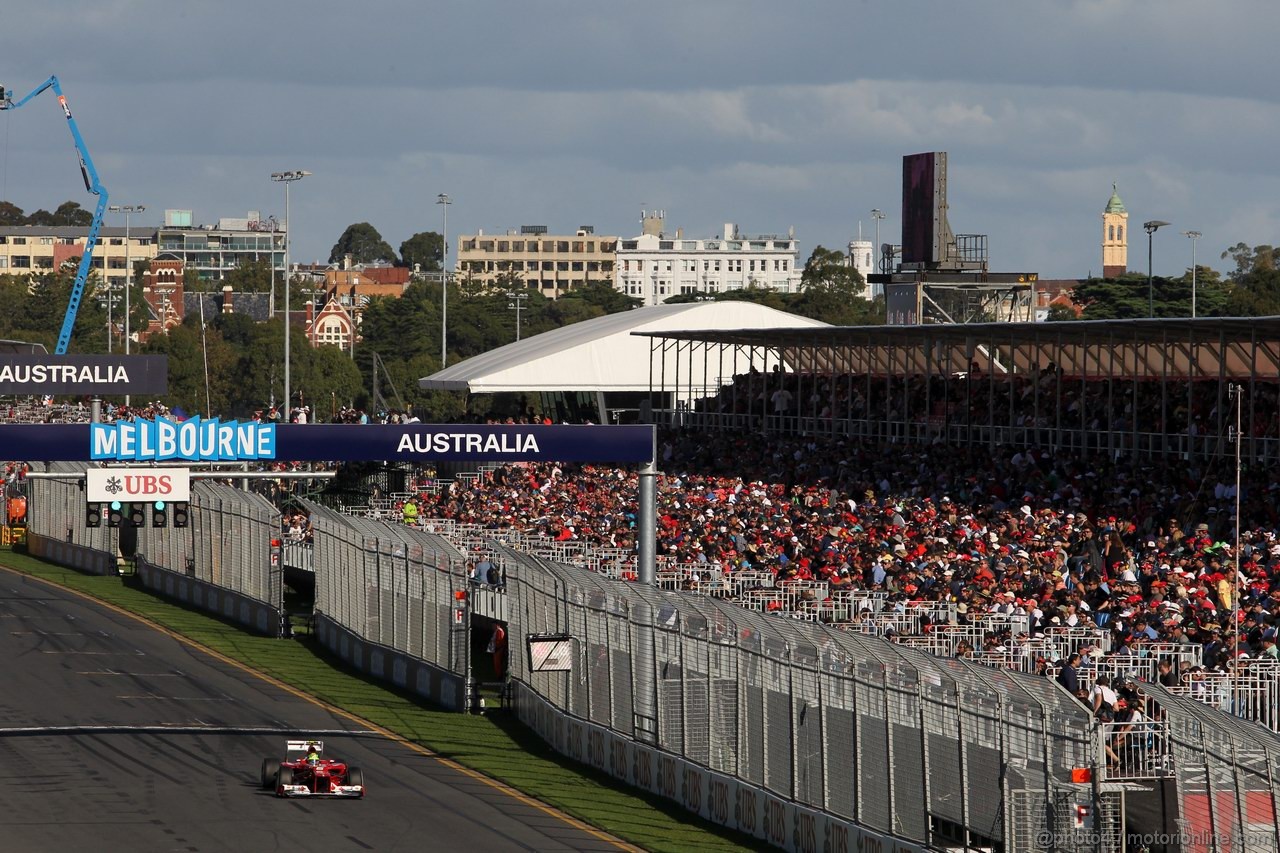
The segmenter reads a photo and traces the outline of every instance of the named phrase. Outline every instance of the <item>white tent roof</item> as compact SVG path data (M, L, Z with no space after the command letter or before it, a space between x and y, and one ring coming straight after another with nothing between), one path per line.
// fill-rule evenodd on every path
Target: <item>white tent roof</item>
M478 355L419 380L420 388L432 390L465 390L475 393L535 391L649 391L650 385L651 339L632 332L826 327L827 324L745 301L721 301L655 306L608 315L557 329ZM688 353L682 357L681 373L687 371ZM710 375L713 379L722 369L713 365Z

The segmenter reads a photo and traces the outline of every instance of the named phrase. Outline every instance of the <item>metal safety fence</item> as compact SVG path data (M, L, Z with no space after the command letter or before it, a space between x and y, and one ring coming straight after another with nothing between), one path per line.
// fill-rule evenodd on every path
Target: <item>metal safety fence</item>
M512 655L512 675L560 710L797 803L919 845L979 849L1012 844L1011 811L1015 798L1032 791L1043 811L1072 780L1071 770L1093 768L1097 755L1097 727L1087 709L1049 680L938 657L870 635L752 611L710 597L692 596L624 583L498 546L513 598L511 635L569 635L575 644L569 672L534 672L524 655ZM1101 840L1093 847L1063 846L1043 849L1111 851ZM1085 785L1072 794L1088 804L1094 795Z
M85 516L85 493L74 477L83 475L88 465L81 462L53 462L49 463L32 463L32 470L68 475L68 479L32 479L28 481L29 500L28 517L29 533L101 552L115 554L119 548L115 530L104 526L94 528L87 527Z
M272 540L280 534L280 511L261 495L212 480L202 479L192 481L187 528L173 527L171 517L166 525L137 528L137 554L153 566L182 574L265 604L277 611L283 610L283 582L280 563L272 555Z
M1280 736L1182 695L1176 695L1154 684L1147 688L1160 707L1167 726L1170 767L1176 783L1176 834L1185 853L1280 853ZM1147 748L1164 749L1162 744L1143 741Z
M328 617L357 637L427 662L465 678L468 665L467 622L454 593L467 587L464 553L440 535L416 527L339 513L307 500L299 501L312 520L315 575L315 613Z

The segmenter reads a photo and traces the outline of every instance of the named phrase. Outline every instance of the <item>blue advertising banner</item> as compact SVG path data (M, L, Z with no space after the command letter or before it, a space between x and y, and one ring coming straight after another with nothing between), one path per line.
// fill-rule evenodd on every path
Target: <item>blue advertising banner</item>
M195 418L181 422L161 420L97 424L0 424L0 455L7 459L30 461L126 461L130 462L207 461L461 461L494 462L535 461L638 463L651 461L654 453L654 427L642 425L605 426L601 425L505 426L421 424L399 425L277 425Z

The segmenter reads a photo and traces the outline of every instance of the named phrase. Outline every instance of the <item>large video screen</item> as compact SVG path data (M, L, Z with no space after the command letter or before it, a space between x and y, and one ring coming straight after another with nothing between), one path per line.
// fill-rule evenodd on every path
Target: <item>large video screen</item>
M935 196L938 158L944 156L937 152L930 152L903 156L902 234L902 262L906 264L915 263L933 263L939 260L935 255L935 228L938 200Z

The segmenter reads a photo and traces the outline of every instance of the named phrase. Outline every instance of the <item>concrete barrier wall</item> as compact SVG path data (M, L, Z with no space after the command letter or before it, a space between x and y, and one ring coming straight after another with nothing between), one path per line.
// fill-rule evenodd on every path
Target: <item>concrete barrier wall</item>
M145 588L162 596L238 623L257 633L275 637L280 636L282 629L282 615L279 610L262 602L217 585L154 565L140 557L137 563L137 577Z
M27 540L28 553L32 555L59 565L94 575L115 575L118 571L116 555L101 550L44 536L30 531Z
M522 682L515 681L515 704L519 718L558 752L624 782L676 802L689 811L709 821L745 833L791 853L924 853L926 848L872 832L847 821L796 804L728 776L716 773L682 758L622 736L610 730L563 713Z
M387 681L402 689L410 691L448 711L465 711L466 701L464 678L440 667L385 646L370 643L325 614L316 613L315 628L320 644L357 670L380 680Z

